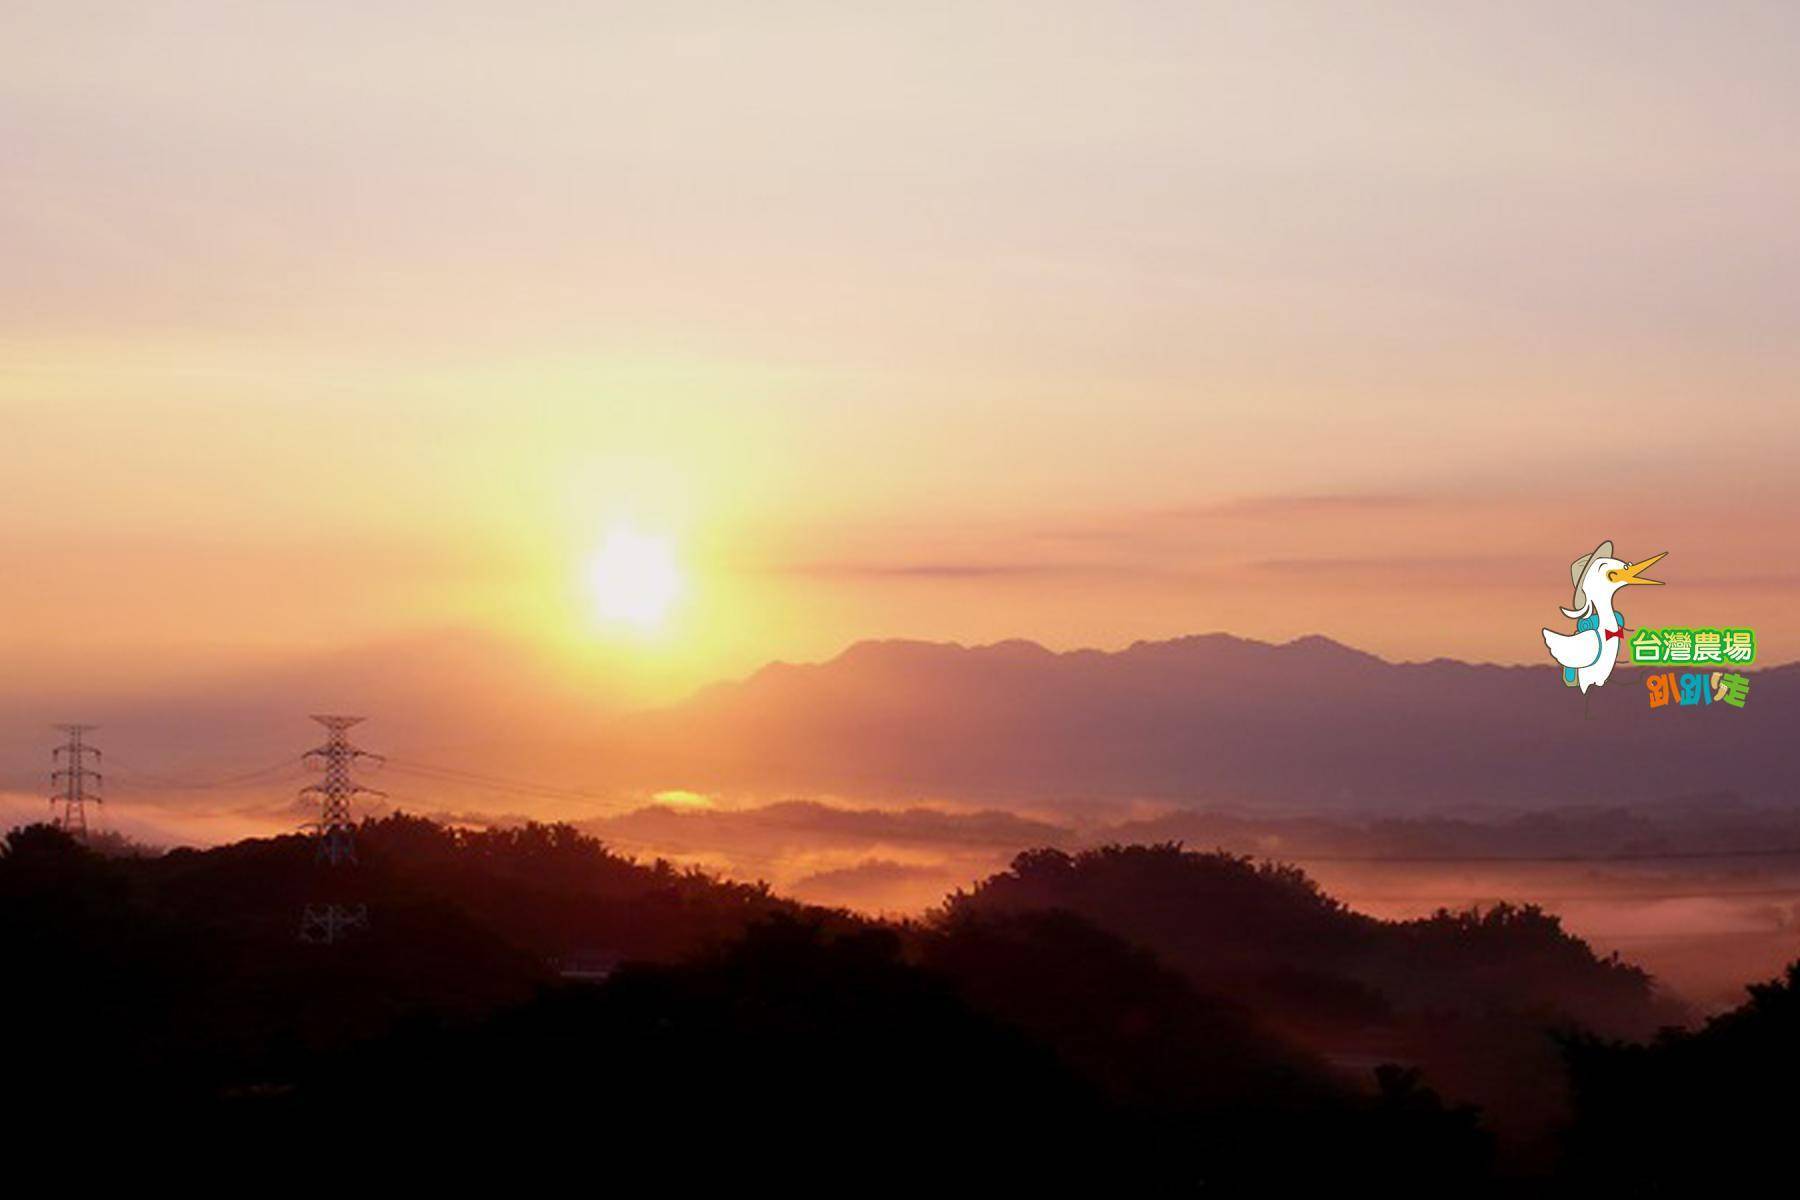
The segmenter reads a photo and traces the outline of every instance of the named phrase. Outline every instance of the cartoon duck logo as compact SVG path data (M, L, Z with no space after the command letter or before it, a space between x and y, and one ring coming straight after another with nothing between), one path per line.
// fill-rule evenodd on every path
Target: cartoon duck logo
M1623 587L1635 584L1660 586L1662 581L1642 577L1642 573L1666 556L1666 551L1632 564L1613 557L1613 544L1609 539L1571 565L1571 580L1574 586L1573 607L1560 610L1568 617L1577 621L1575 634L1562 634L1545 627L1541 633L1552 656L1562 667L1564 685L1580 688L1585 701L1589 687L1603 686L1611 674L1625 640L1624 615L1613 607L1614 595Z

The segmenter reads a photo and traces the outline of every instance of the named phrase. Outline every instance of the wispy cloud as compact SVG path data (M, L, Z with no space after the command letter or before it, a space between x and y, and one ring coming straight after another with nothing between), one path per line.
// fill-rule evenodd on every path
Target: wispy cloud
M1195 505L1148 510L1109 510L1071 518L1050 525L1022 530L1000 523L987 529L933 531L911 528L896 532L908 540L929 537L937 541L961 540L972 549L950 558L911 558L904 556L839 557L779 564L767 569L775 573L806 578L855 580L1057 578L1186 573L1194 568L1191 559L1178 563L1170 559L1171 549L1203 549L1194 526L1302 522L1328 527L1333 521L1399 510L1428 510L1436 503L1427 496L1389 493L1297 493L1237 496ZM1021 540L1046 552L1034 558L996 551L991 561L986 555L987 546L1017 545ZM1056 553L1059 546L1067 550L1066 558Z
M1419 495L1372 493L1295 493L1244 496L1190 508L1170 511L1169 516L1255 519L1280 517L1350 515L1423 507L1433 501Z
M1081 575L1113 570L1101 564L1045 561L1028 562L1006 561L987 563L976 561L915 562L847 561L819 561L775 566L772 570L781 574L815 578L844 579L920 579L949 580Z
M1466 562L1469 553L1460 548L1449 548L1440 554L1399 557L1371 557L1301 556L1256 560L1247 564L1252 570L1279 574L1327 572L1352 573L1361 576L1413 580L1421 577L1442 576L1451 566ZM1521 583L1532 583L1542 574L1546 563L1545 556L1503 555L1481 555L1479 570L1492 577L1489 587L1511 580Z
M1048 545L1138 544L1171 542L1191 544L1198 538L1214 537L1229 541L1235 536L1258 534L1273 526L1329 530L1349 523L1381 517L1391 521L1400 516L1433 517L1459 501L1449 496L1393 493L1305 493L1295 492L1228 496L1192 503L1140 510L1100 510L1069 517L1031 532L1032 540Z

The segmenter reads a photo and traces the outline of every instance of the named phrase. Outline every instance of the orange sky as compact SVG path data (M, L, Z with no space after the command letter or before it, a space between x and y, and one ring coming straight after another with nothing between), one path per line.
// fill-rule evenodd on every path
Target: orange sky
M1625 597L1632 623L1752 624L1772 659L1795 658L1795 384L1800 375L1794 10L1775 5L1113 5L900 6L879 17L833 5L476 5L10 4L0 22L0 276L1 648L9 690L144 687L458 627L520 638L627 703L660 699L772 658L818 658L869 635L1105 645L1217 628L1276 640L1318 631L1393 657L1537 660L1572 559L1606 536L1629 558L1669 549L1663 591ZM672 539L687 586L667 627L623 637L595 618L583 564L620 521Z

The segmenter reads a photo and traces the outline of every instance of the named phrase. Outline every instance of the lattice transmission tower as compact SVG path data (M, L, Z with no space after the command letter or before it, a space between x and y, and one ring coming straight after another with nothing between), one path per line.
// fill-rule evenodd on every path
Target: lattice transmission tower
M87 765L89 755L97 763L101 758L101 750L85 743L84 735L98 727L84 724L62 724L54 727L67 734L67 741L53 750L52 793L50 800L54 825L84 843L89 839L85 808L88 801L103 803L98 790L103 782L102 774Z
M304 760L322 770L322 781L300 791L302 799L316 799L320 805L320 819L313 825L317 833L317 860L334 869L357 863L353 801L358 796L384 796L381 792L357 784L352 771L359 761L385 762L384 757L360 749L348 740L347 731L365 718L355 716L315 715L311 718L326 728L328 735L326 743L306 753ZM307 904L302 916L300 936L302 941L328 943L338 941L352 931L367 926L367 907L361 903L334 902Z

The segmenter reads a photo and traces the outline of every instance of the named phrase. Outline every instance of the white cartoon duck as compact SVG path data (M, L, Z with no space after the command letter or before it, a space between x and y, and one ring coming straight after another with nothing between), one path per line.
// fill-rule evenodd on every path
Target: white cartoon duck
M1575 589L1572 608L1561 610L1564 615L1577 621L1576 633L1570 635L1543 628L1543 638L1553 658L1562 666L1565 686L1579 686L1585 699L1589 687L1603 686L1611 674L1625 639L1624 616L1612 606L1615 593L1622 587L1634 584L1661 585L1661 581L1641 577L1641 573L1665 557L1666 551L1630 565L1613 556L1613 544L1609 539L1571 565L1571 579Z

